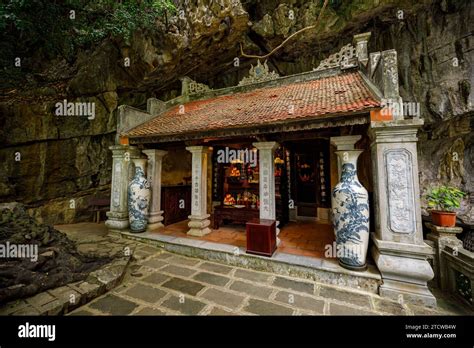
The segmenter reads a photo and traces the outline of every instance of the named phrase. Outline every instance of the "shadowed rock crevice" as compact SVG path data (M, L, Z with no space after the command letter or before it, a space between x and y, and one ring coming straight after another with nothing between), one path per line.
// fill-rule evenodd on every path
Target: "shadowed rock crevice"
M0 252L1 259L0 266L0 303L30 296L43 291L86 279L91 272L111 261L112 257L90 255L86 252L80 252L73 241L64 234L47 225L38 223L28 215L22 206L18 205L11 209L5 208L0 210ZM8 256L19 256L11 254L14 248L29 252L23 254L21 258L14 257L4 258Z

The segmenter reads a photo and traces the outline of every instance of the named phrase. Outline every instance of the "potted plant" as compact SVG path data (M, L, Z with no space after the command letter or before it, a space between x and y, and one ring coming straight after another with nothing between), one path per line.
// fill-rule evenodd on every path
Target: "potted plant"
M456 223L456 212L453 210L460 208L460 204L461 200L466 194L457 188L448 186L441 185L432 189L431 192L427 195L428 203L428 207L432 208L431 213L433 224L444 227L453 227Z

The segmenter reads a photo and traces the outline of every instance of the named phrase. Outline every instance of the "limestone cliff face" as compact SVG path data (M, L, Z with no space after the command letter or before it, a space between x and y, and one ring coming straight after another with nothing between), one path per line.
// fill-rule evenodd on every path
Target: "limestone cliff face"
M114 141L117 106L123 104L144 108L148 97L168 99L180 94L179 77L187 75L214 88L235 85L256 61L240 57L238 67L233 59L240 56L239 41L243 44L245 53L261 54L269 51L294 32L315 22L323 2L316 0L260 1L254 0L190 1L180 2L179 8L186 9L165 23L157 23L157 33L136 32L129 46L120 42L107 40L88 51L81 52L72 66L60 60L44 63L41 71L30 77L28 84L0 94L0 137L2 145L0 151L0 201L17 200L28 204L37 217L51 223L81 221L89 216L84 210L91 195L109 192L111 155L108 148ZM281 76L310 70L318 65L319 61L349 42L354 34L369 31L373 32L368 51L395 48L398 52L401 93L404 101L419 102L425 125L420 135L420 178L423 191L431 184L438 182L451 182L470 192L474 191L473 176L473 80L473 28L472 24L473 6L469 0L425 0L415 6L412 1L358 0L352 2L331 1L318 28L296 37L267 61ZM63 100L95 102L95 119L54 116L55 103ZM463 208L464 219L474 221L474 213L468 205Z

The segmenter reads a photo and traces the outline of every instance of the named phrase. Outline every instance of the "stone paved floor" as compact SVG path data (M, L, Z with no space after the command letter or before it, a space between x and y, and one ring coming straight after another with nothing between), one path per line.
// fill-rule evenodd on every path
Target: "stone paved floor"
M281 229L279 236L281 243L278 248L278 251L290 254L307 256L319 258L324 258L325 250L326 245L331 245L335 239L332 225L326 222L306 221L300 221L296 222L290 222ZM202 237L195 237L187 235L188 227L188 219L180 222L168 225L156 233L177 237L191 239L204 240L212 242L227 244L240 247L246 247L246 238L245 225L239 224L221 224L219 228Z
M383 299L376 295L325 285L301 279L250 270L177 255L140 243L134 256L138 259L131 265L121 285L104 295L70 313L70 315L417 315L460 314L464 313L448 301L440 300L440 306L436 310L399 303Z

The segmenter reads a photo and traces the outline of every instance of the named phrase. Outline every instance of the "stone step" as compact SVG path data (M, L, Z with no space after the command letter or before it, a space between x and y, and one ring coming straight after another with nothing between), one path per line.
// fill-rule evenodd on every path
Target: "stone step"
M270 258L246 253L244 248L234 246L226 244L216 243L195 239L170 236L157 233L146 232L138 234L126 232L120 232L122 237L147 243L160 247L171 252L183 255L226 264L241 267L283 275L312 280L320 283L345 287L361 291L378 294L378 289L382 282L380 273L374 265L368 265L368 269L362 272L352 271L341 267L336 260L321 259L284 253L278 251Z

